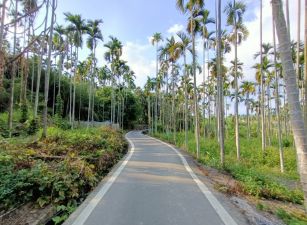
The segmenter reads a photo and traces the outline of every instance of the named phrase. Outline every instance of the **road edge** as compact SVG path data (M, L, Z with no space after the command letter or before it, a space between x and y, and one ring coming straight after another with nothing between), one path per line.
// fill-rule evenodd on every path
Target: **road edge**
M199 188L200 190L205 196L218 215L225 225L238 225L237 223L232 217L226 210L219 201L204 183L198 177L194 172L190 166L186 159L181 153L180 151L170 144L148 135L144 135L163 144L167 146L173 150L180 158L185 168Z

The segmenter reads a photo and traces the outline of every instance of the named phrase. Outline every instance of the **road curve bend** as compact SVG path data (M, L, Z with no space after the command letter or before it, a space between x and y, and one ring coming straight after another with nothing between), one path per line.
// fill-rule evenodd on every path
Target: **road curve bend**
M184 156L174 147L159 140L144 135L138 131L132 131L127 134L126 137L130 144L130 150L126 157L119 164L104 180L88 198L70 217L63 225L239 225L231 214L233 212L228 212L214 195L192 170Z

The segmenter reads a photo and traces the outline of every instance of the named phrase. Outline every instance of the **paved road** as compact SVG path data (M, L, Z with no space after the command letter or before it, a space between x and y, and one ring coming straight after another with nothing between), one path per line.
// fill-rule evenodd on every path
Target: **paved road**
M239 225L207 188L204 183L200 181L188 164L185 158L176 150L172 147L159 141L143 135L139 132L131 132L126 135L132 147L128 155L116 169L98 189L67 222L66 224L79 225L191 225Z

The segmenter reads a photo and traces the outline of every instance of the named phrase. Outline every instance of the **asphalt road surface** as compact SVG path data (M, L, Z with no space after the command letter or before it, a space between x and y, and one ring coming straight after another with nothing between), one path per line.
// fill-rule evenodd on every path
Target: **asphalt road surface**
M225 208L222 204L193 171L186 159L178 150L167 144L144 135L140 132L133 131L128 133L126 137L131 145L130 151L127 155L102 183L68 220L65 224L74 225L225 225L239 225L238 218L236 222L233 211Z

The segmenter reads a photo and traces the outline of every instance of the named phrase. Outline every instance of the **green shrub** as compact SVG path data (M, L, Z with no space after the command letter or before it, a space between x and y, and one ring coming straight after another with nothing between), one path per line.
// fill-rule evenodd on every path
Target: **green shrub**
M39 123L37 118L33 119L31 119L29 123L29 126L27 128L27 133L28 135L32 135L38 132L39 128Z
M21 117L19 121L21 123L23 123L27 121L28 119L28 109L27 104L21 104L20 111L21 109Z

